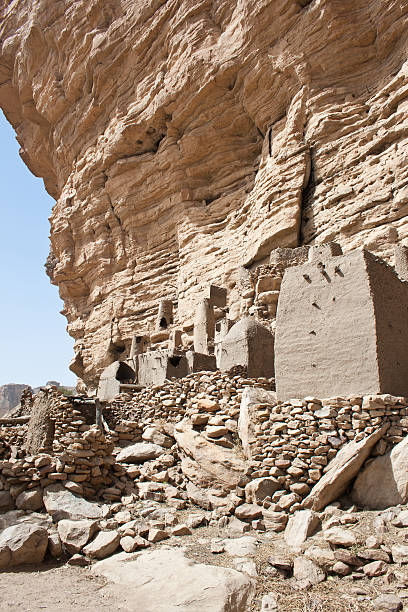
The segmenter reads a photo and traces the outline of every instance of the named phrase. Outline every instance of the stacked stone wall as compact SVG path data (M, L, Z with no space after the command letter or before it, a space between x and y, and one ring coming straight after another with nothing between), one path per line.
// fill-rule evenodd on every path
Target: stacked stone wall
M250 445L250 458L253 469L251 478L271 476L277 478L282 487L271 499L273 509L293 512L301 507L302 500L325 473L325 468L343 446L351 440L358 441L376 431L385 424L389 425L387 432L374 448L373 455L381 455L403 439L408 433L408 398L385 395L319 400L315 398L306 398L302 400L291 400L274 405L261 404L253 406L251 413L251 421L255 439Z
M230 410L239 410L243 391L247 386L263 388L269 390L274 388L274 380L265 378L251 379L240 375L232 376L218 372L202 372L191 374L183 378L166 381L163 386L148 387L132 395L123 394L106 406L104 412L106 420L113 425L126 419L146 422L160 420L171 422L176 422L182 419L188 409L197 399L208 398L216 400L220 407L228 406Z

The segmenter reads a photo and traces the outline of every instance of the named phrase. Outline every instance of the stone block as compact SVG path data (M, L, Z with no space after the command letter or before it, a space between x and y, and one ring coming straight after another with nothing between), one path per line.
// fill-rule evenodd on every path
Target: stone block
M187 360L183 352L178 352L167 349L162 350L152 351L139 355L138 360L138 383L144 386L162 385L166 379L175 378L182 378L188 374L188 365Z
M117 395L120 393L120 384L131 384L135 382L136 373L127 363L119 361L115 361L106 368L104 370L101 375L98 386L97 397L103 401L110 401Z
M214 355L210 355L201 353L198 353L194 351L189 351L186 353L186 357L188 368L188 372L191 373L202 371L214 371L217 369L216 358Z
M326 259L331 257L343 255L342 247L338 243L332 242L328 242L326 243L311 246L309 250L309 254L308 258L310 262L318 262L322 259Z
M309 396L326 397L389 393L393 395L408 395L408 354L406 350L408 339L408 283L401 282L394 269L366 250L358 250L340 256L326 256L321 245L321 257L305 264L287 269L282 282L277 314L275 345L276 388L279 400ZM329 252L336 249L332 245L328 247Z
M210 285L206 287L204 294L204 298L208 299L211 305L211 306L215 306L221 308L225 308L227 301L227 289L213 285Z
M220 366L221 371L227 371L236 366L242 366L246 368L248 377L274 377L274 338L272 332L266 327L251 317L245 317L233 325L222 343Z
M194 321L194 351L205 354L209 354L210 344L214 341L215 331L215 319L213 306L209 299L204 299L198 304Z

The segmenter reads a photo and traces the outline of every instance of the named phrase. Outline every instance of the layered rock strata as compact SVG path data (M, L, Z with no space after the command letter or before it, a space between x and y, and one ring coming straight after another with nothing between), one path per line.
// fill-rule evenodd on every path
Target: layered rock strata
M64 301L69 333L75 338L74 372L93 385L100 370L129 348L133 334L154 322L160 297L173 299L175 322L189 327L202 288L211 281L229 289L231 319L237 314L239 267L261 263L274 247L322 242L339 237L346 249L363 244L388 258L391 244L407 238L407 172L406 168L408 69L406 60L408 6L396 0L384 3L379 0L268 0L243 2L191 0L129 2L17 0L0 8L0 105L16 130L22 158L56 200L51 219L51 252L46 266Z

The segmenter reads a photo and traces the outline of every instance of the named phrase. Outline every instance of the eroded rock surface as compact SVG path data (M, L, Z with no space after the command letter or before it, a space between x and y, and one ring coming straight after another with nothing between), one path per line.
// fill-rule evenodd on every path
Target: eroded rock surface
M254 583L247 575L231 569L195 563L188 559L182 550L162 548L161 550L150 551L136 555L121 553L109 559L95 564L92 571L120 585L126 585L128 610L142 609L148 612L168 612L173 611L194 612L199 609L205 612L240 612L249 606L254 594Z
M160 296L176 300L175 323L191 321L202 287L212 280L228 288L231 317L237 316L239 267L264 260L271 248L340 238L346 250L364 243L375 252L389 258L392 244L408 236L407 212L406 123L408 68L406 58L408 6L396 0L347 0L343 2L290 0L234 3L229 0L214 2L186 0L105 3L100 0L52 3L48 0L18 0L0 11L0 105L17 132L22 158L35 174L44 178L47 190L57 200L51 219L52 247L46 268L64 300L69 332L75 339L74 372L93 385L102 368L130 346L132 335L154 319Z

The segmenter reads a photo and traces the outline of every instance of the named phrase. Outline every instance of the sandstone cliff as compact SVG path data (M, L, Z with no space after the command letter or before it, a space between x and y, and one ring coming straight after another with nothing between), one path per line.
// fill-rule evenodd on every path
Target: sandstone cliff
M30 389L31 387L25 384L20 384L10 383L5 385L0 386L0 416L1 416L16 407L19 403L21 398L22 392L26 389Z
M231 316L237 315L238 268L261 262L272 248L337 239L346 249L366 243L371 250L389 258L392 244L408 237L407 109L408 105L408 3L404 0L178 0L79 0L75 2L42 0L3 1L0 5L0 104L17 133L22 157L34 174L43 177L48 192L57 200L51 218L51 252L46 266L64 301L69 333L76 339L73 371L91 383L99 369L129 347L132 335L153 320L160 296L173 298L176 322L190 322L201 288L210 280L229 289Z

